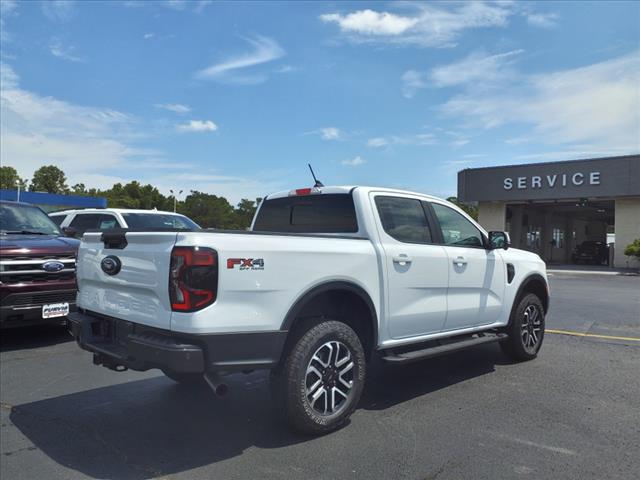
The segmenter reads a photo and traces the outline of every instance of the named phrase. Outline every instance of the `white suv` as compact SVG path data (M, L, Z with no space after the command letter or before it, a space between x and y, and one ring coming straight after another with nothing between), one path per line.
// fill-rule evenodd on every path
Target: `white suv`
M88 230L97 230L104 231L114 229L147 229L152 228L186 230L201 229L198 225L186 216L177 213L154 210L122 209L89 209L69 210L53 212L48 215L67 235L80 237Z

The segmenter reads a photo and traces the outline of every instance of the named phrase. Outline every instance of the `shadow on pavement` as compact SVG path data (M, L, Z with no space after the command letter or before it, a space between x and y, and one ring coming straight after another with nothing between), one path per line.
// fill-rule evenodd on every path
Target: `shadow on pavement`
M230 394L222 399L214 397L206 386L186 387L177 385L162 376L100 388L15 406L11 411L10 420L34 445L58 463L92 477L136 480L186 471L238 456L251 447L272 449L314 440L291 433L276 414L269 395L268 376L265 372L229 377ZM507 363L495 344L402 367L389 368L374 363L360 408L368 410L380 410L493 371L496 363Z
M63 343L74 341L64 325L41 325L39 326L19 327L2 330L0 337L0 352L5 352L17 350L50 346Z
M501 352L497 344L474 347L467 350L422 361L405 365L389 366L379 363L370 368L364 395L359 408L370 410L383 410L390 407L450 386L459 383L491 373L495 370L494 365L512 364Z

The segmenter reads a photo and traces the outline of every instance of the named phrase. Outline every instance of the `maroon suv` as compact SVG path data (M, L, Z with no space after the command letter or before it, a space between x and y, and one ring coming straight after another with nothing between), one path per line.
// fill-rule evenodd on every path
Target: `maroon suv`
M40 208L29 204L5 201L0 201L0 328L4 328L46 323L63 323L69 311L75 309L76 288L75 275L75 264L79 240L65 237L62 232Z

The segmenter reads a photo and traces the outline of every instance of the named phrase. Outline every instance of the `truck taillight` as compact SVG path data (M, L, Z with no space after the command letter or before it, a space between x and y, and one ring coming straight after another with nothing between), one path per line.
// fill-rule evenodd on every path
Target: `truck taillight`
M289 196L303 196L322 193L323 192L319 189L321 188L314 187L312 188L302 188L294 190L289 191Z
M190 312L199 310L216 301L218 277L218 260L217 253L214 249L199 247L174 247L171 254L169 286L169 291L172 310L177 311Z

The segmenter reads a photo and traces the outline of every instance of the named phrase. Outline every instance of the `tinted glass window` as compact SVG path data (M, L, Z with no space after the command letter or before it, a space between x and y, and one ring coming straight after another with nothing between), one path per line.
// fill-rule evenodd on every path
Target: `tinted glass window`
M140 213L121 213L129 228L136 229L168 229L191 230L201 229L200 227L188 218L181 215L165 214L158 213L154 214Z
M71 222L69 226L75 229L78 235L82 235L86 230L97 229L101 215L100 214L86 213L78 213Z
M260 209L254 225L253 231L309 233L353 233L358 231L358 227L353 199L350 194L315 194L306 196L295 196L273 199L264 201Z
M36 207L18 204L6 203L0 204L0 233L4 234L13 233L26 234L30 232L52 235L62 235L59 229L53 222L43 211Z
M384 230L392 237L399 241L409 243L432 243L432 237L425 213L420 201L413 199L395 197L377 196L375 201Z
M462 246L479 247L483 246L482 234L469 220L456 211L450 208L436 203L431 203L440 225L443 234L444 244Z
M49 218L57 225L60 226L63 220L65 219L66 215L61 215L51 216L50 214Z
M107 230L119 227L116 218L112 215L104 214L100 216L98 228L100 230Z

